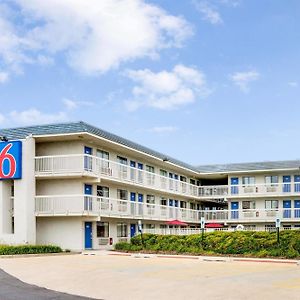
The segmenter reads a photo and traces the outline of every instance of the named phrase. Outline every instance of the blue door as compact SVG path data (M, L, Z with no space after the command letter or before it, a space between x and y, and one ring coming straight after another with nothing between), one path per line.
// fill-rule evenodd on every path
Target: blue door
M92 209L92 196L91 198L92 192L92 185L89 184L85 184L84 187L84 195L85 193L84 202L84 210L91 211Z
M287 175L289 176L283 176L283 192L291 192L291 176Z
M231 178L231 194L237 194L239 193L238 186L239 182L239 178Z
M295 175L294 178L294 188L295 192L298 192L299 194L300 190L300 175Z
M85 249L92 249L92 222L85 222Z
M137 201L136 200L136 193L132 192L130 194L130 200L133 202Z
M131 210L131 214L134 215L135 215L135 211L136 203L135 205L136 197L136 193L132 192L130 194L130 199L131 203L130 204Z
M136 224L131 224L130 227L130 237L134 237L136 233Z
M143 164L141 163L137 163L137 167L139 171L138 172L138 182L141 183L143 182L143 172L140 170L143 170Z
M134 181L135 181L136 177L136 169L135 171L136 166L136 162L134 161L130 161L130 179Z
M296 218L300 218L300 200L294 200L294 209L295 207L294 212L294 217Z
M84 166L85 170L90 171L92 171L92 157L88 156L91 155L92 155L92 148L90 147L85 146L84 149L84 154L87 154L84 157Z
M283 200L283 218L291 218L291 200Z
M231 202L231 218L234 219L238 219L239 217L239 210L238 212L239 206L239 202Z
M139 203L143 203L143 194L138 194L138 201Z
M143 215L143 194L138 194L138 213L139 215Z

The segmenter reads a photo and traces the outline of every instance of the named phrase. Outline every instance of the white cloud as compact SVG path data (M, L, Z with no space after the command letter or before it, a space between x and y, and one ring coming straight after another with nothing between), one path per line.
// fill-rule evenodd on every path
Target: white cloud
M222 18L216 6L211 3L210 3L207 1L198 1L194 0L193 3L197 10L201 13L203 21L204 20L205 20L214 25L220 24L224 23L223 22Z
M32 108L27 110L21 111L13 111L9 113L9 115L12 120L14 124L26 125L43 124L65 121L68 119L66 113L64 112L60 112L52 114L44 113L40 111L35 108Z
M93 106L94 104L93 102L85 101L77 101L66 98L62 99L63 103L65 106L67 110L73 110L78 108L82 106Z
M150 132L162 134L160 133L170 133L178 130L178 128L174 126L157 126L150 128L149 131Z
M220 12L221 10L224 6L228 7L235 8L240 5L240 0L192 0L192 2L197 11L199 12L202 17L202 19L214 25L219 25L223 23L224 23L222 16Z
M50 0L46 1L34 0L13 0L14 10L18 12L18 22L13 23L8 20L10 16L7 10L0 11L0 58L7 64L16 66L25 63L52 63L51 58L58 54L63 54L72 68L84 73L101 73L117 67L124 62L145 57L157 57L161 49L171 47L180 47L185 39L192 34L191 26L184 18L171 15L162 9L143 0L128 0L124 1L116 0L63 0Z
M4 72L0 72L0 83L6 83L4 82L8 81L9 77L8 73Z
M172 71L163 71L155 73L148 69L140 70L128 70L125 75L138 84L132 88L133 99L126 101L127 110L135 110L142 106L146 106L166 110L175 109L194 102L198 96L203 97L207 95L209 91L206 85L205 77L203 73L195 68L189 67L182 65L176 65Z
M293 88L298 87L299 84L297 83L299 82L293 81L289 82L288 81L288 85L291 87L295 87Z
M229 76L230 80L242 90L240 91L247 92L251 89L249 89L249 84L254 81L258 80L260 78L260 74L256 71L252 70L252 71L241 72L237 72Z

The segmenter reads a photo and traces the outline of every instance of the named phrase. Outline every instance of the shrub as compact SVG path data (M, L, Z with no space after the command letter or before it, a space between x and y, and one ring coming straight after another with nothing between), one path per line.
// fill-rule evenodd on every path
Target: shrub
M280 243L277 243L277 234L274 232L258 232L242 231L230 232L214 231L216 232L206 233L205 232L203 242L201 234L184 236L166 235L143 234L143 242L140 234L132 238L130 243L119 243L115 245L115 250L134 251L141 251L143 248L145 251L158 252L201 254L206 254L213 255L217 254L224 255L242 255L262 257L278 257L295 258L300 257L300 231L282 231L280 234Z
M27 254L31 254L50 253L58 253L63 251L60 247L52 245L22 245L16 246L4 245L0 245L0 255L10 255Z

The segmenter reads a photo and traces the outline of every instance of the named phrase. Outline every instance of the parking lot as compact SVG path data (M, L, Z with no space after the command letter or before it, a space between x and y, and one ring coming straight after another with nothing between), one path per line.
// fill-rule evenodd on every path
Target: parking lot
M295 264L243 262L202 261L198 259L186 258L173 258L112 256L104 253L95 254L97 255L79 255L9 258L0 258L0 268L11 275L27 283L65 293L100 299L114 300L135 299L214 299L228 299L232 300L251 299L281 299L290 300L300 299L300 266Z

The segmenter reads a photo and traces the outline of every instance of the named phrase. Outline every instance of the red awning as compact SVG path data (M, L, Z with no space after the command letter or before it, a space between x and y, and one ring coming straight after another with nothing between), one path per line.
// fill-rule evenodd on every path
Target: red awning
M222 228L225 226L223 224L217 223L209 223L204 226L207 228Z
M167 225L174 225L187 226L188 224L184 222L177 220L171 220L173 221L169 221L168 220Z

